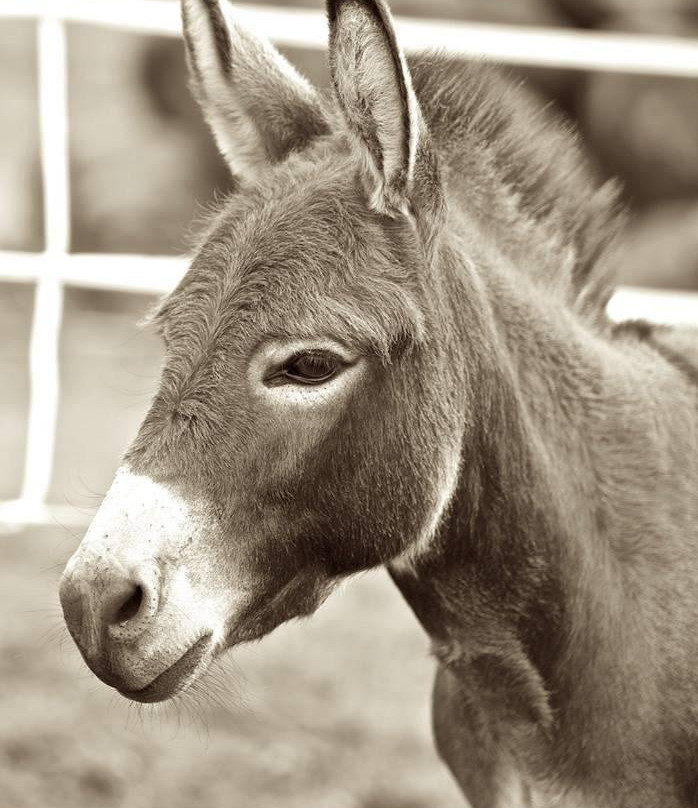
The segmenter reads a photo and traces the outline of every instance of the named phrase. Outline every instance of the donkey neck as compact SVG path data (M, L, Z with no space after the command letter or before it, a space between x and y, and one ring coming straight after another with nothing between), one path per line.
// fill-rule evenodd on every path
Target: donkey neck
M450 506L428 552L411 567L412 577L436 581L441 569L476 575L479 579L492 568L490 586L516 590L530 584L523 568L510 578L517 564L535 562L536 578L556 572L553 567L576 549L573 535L598 533L594 497L596 470L589 440L596 430L596 402L603 398L607 370L601 338L594 337L554 299L547 299L526 277L506 268L505 261L479 272L473 267L449 267L457 276L447 279L444 299L450 300L452 328L448 338L459 343L448 358L468 365L466 399L462 406L473 426L464 431L461 475Z
M436 658L472 691L482 710L491 710L497 723L540 729L541 744L555 725L581 726L580 712L599 710L600 698L588 696L594 687L617 679L619 650L644 619L633 604L653 561L630 543L637 532L637 502L650 495L652 470L638 476L637 470L647 463L646 436L657 428L657 408L646 391L660 379L676 384L670 370L657 372L655 359L643 345L625 350L589 328L503 261L479 274L473 267L456 269L448 282L453 322L462 322L467 311L468 326L456 337L467 349L457 352L470 366L466 405L473 426L465 430L460 478L449 507L428 550L412 562L392 564L389 571L430 636ZM589 715L590 729L599 716ZM632 671L622 675L633 682ZM559 753L565 748L557 736Z

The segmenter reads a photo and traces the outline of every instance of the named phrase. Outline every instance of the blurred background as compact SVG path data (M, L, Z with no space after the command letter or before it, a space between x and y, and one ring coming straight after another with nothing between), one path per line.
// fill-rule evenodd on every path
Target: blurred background
M78 542L81 532L57 524L0 534L0 805L4 808L88 806L286 806L336 808L435 808L463 803L432 748L429 723L430 662L425 637L383 574L371 574L348 584L310 622L283 627L258 646L237 651L215 679L215 699L142 712L128 706L89 674L62 633L55 588L63 564ZM181 42L80 25L69 26L69 68L73 251L180 255L205 205L228 187L227 174L187 90ZM620 176L631 213L621 254L620 281L629 284L698 290L698 83L694 80L556 70L509 68L579 128L598 176ZM160 362L159 342L135 325L154 299L149 296L68 288L60 341L60 400L56 453L49 500L93 512L148 404ZM38 148L36 30L31 22L2 20L0 32L0 250L39 251L43 248L42 197ZM391 0L397 15L683 36L698 36L698 0ZM34 290L31 284L0 283L0 501L19 496L29 399L28 353ZM327 86L325 56L320 51L284 50L316 85ZM285 4L321 8L321 0Z

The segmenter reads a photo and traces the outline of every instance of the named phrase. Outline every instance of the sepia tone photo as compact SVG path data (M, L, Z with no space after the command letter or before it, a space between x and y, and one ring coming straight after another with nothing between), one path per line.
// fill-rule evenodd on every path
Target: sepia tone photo
M692 0L252 0L0 0L0 374L0 808L698 808L698 5Z

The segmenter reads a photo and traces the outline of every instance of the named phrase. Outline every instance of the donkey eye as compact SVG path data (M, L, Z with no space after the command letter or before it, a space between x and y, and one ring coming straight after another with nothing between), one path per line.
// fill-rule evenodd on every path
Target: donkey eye
M281 370L277 377L282 383L284 380L295 383L314 385L322 384L336 375L341 369L343 364L341 360L333 354L316 352L304 352L294 356Z

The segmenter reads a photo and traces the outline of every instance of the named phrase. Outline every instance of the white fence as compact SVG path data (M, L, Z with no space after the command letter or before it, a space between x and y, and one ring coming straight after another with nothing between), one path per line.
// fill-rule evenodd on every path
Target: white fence
M38 32L40 136L46 250L40 254L0 252L0 281L36 283L30 351L30 404L24 472L20 498L0 504L0 525L42 524L47 522L80 523L86 518L75 509L45 504L52 471L59 395L58 349L63 309L63 288L68 285L126 291L163 292L173 287L185 268L184 259L118 255L70 255L70 183L68 157L66 23L81 23L120 28L143 34L180 36L178 3L157 0L0 0L0 23L4 17L36 19ZM408 50L433 47L468 58L486 57L501 63L698 78L698 42L673 38L407 19L398 19L399 36ZM312 48L324 48L327 37L325 17L320 11L236 5L236 12L248 26L281 44ZM621 288L608 307L613 318L640 317L662 322L698 324L698 295Z

